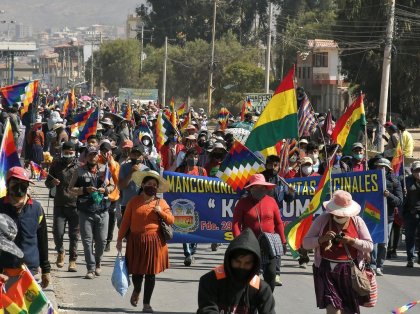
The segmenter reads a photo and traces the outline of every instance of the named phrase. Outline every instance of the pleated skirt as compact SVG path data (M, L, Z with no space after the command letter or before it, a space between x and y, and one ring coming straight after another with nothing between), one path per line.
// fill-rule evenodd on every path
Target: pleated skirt
M161 234L156 232L151 233L130 233L127 241L126 258L129 274L157 274L169 268L169 264L168 247Z

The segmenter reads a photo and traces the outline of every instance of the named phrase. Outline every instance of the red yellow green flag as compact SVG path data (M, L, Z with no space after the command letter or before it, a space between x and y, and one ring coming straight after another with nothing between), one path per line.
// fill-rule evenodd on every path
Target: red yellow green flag
M174 98L172 97L170 101L169 110L170 108L170 120L173 126L176 127L177 125L177 113L175 109L175 107Z
M245 144L252 152L260 151L264 155L276 154L276 150L274 146L282 139L297 138L298 134L297 105L297 101L294 83L294 75L295 69L293 67L286 76L277 89L255 124Z
M76 106L76 100L74 92L74 89L72 89L68 94L65 102L63 106L62 114L66 117L72 113L72 110L74 110Z
M177 109L177 114L179 118L183 116L186 111L187 105L188 104L184 103Z
M345 112L338 120L331 136L333 142L338 144L342 147L343 155L351 155L352 145L356 142L360 141L360 135L364 132L364 128L367 122L365 117L364 102L363 104L364 95L360 95Z
M333 164L335 157L335 153L329 161L329 165L326 169L320 181L313 197L309 205L299 217L294 221L290 223L286 226L285 230L287 241L291 249L293 257L297 257L299 255L297 251L301 246L304 238L306 234L309 230L311 226L313 218L313 214L322 206L322 203L330 192L330 180L331 176L330 174Z

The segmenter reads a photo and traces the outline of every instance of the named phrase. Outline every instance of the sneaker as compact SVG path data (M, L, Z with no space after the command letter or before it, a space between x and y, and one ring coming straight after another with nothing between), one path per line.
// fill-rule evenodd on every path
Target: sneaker
M107 243L104 250L106 252L110 252L110 242L107 242Z
M301 263L303 264L299 264L299 267L303 269L307 269L308 263Z
M64 266L64 262L65 252L61 252L63 253L58 253L56 262L56 266L59 268L62 268Z
M96 265L95 274L96 276L100 276L102 271L101 268L101 266L100 265Z
M69 261L68 272L77 272L77 266L75 261Z
M89 272L85 275L85 279L94 279L95 277L95 273L93 272Z
M154 313L153 309L149 304L145 304L144 303L142 312L145 313Z
M185 258L184 263L185 266L191 266L192 262L193 264L193 258L194 260L193 256L189 256Z
M412 261L408 261L406 267L413 268L414 266L414 262Z
M280 275L276 275L275 280L275 285L278 286L282 286L282 283Z
M376 271L376 275L379 276L383 276L384 275L381 268L377 268Z

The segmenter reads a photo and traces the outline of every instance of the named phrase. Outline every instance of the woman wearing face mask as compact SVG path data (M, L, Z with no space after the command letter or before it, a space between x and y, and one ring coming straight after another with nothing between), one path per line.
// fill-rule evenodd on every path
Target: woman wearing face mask
M292 168L286 176L288 178L293 178L306 177L319 176L319 174L313 171L313 162L311 158L309 157L303 157L300 161L300 165L298 169L297 170L293 169Z
M250 177L249 184L244 188L249 191L247 196L240 199L235 207L233 217L233 234L236 238L241 232L247 228L251 228L257 238L262 232L275 233L279 234L283 245L283 250L286 251L286 239L284 233L284 229L283 222L280 215L280 211L275 199L268 195L270 189L274 189L276 185L271 183L266 182L263 174L256 174ZM261 251L263 257L262 266L264 279L269 285L272 291L275 289L276 266L277 258L268 258L268 252Z
M317 307L321 309L326 309L326 313L360 313L359 302L364 300L356 294L352 288L351 277L351 273L349 260L354 260L356 265L360 266L364 259L369 259L369 254L373 248L372 240L366 225L362 218L358 215L361 208L359 204L352 200L351 194L342 190L337 190L330 201L324 202L325 212L315 219L303 241L303 247L308 250L315 249L315 257L313 269Z
M130 232L127 239L126 258L129 273L132 277L134 288L130 302L135 308L139 300L143 278L145 282L144 287L143 313L154 313L150 303L155 284L155 275L169 268L168 248L160 228L160 218L170 225L175 222L169 206L164 199L159 199L155 194L169 191L169 183L154 171L133 172L132 180L141 187L139 194L135 196L128 202L119 231L116 247L118 251L122 251L122 239L127 236L128 229Z

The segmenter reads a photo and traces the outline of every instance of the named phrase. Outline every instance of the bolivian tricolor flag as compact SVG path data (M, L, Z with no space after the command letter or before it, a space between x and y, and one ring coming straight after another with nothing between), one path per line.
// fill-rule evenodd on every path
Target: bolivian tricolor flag
M285 230L287 241L291 249L293 257L297 257L299 255L297 251L301 246L304 238L306 234L309 230L311 226L313 219L313 214L322 206L322 202L326 200L327 196L330 192L330 180L331 176L330 172L335 158L335 153L329 161L329 165L326 169L321 179L313 197L307 209L294 221L290 223L286 226Z
M376 223L379 224L381 220L381 213L379 209L377 208L372 204L366 201L364 210L363 214L363 218L367 217L369 218Z
M364 105L363 100L365 95L360 95L338 120L331 136L333 142L338 144L342 147L343 155L351 155L351 150L354 143L359 141L359 139L361 132L364 132L364 128L366 124Z
M71 114L73 109L75 109L76 105L74 90L73 88L68 94L65 102L63 106L62 114L66 117Z
M276 154L275 146L279 140L298 137L297 108L297 101L294 83L294 75L295 69L293 67L282 81L269 102L260 116L249 136L245 144L252 152L260 151L263 155L267 156L271 154Z

